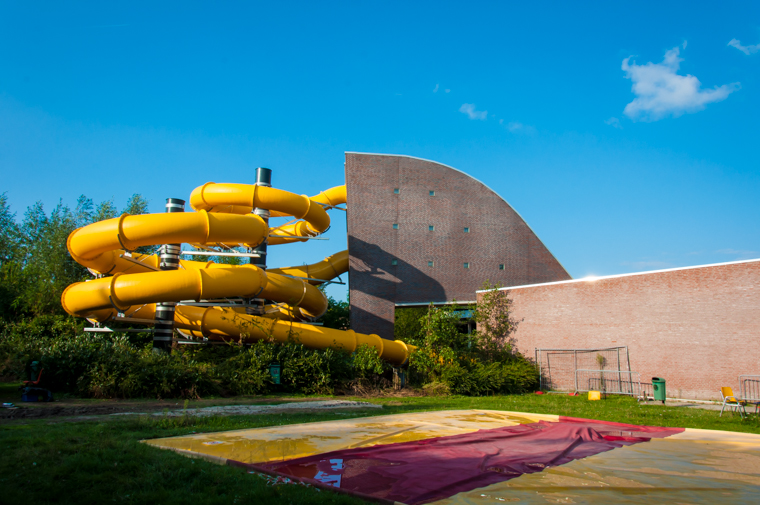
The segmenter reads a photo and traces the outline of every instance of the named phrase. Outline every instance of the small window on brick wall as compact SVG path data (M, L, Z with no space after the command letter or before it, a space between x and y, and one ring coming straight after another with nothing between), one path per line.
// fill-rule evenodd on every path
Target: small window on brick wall
M499 270L503 270L505 269L505 265L503 264L499 264Z
M395 188L393 191L394 194L398 194L400 193L400 189L399 188Z
M398 261L397 259L393 259L391 262L392 267L393 266L397 266L398 265Z
M435 196L435 192L434 190L430 190L429 192L429 196Z
M428 267L433 267L434 265L434 261L428 261Z
M464 227L464 231L465 233L469 233L470 232L470 228L468 227Z
M398 223L394 223L392 226L394 230L398 230L399 229L399 225Z
M470 267L470 263L465 261L463 265L465 269L469 269Z
M429 231L433 231L435 230L435 226L433 225L429 225Z

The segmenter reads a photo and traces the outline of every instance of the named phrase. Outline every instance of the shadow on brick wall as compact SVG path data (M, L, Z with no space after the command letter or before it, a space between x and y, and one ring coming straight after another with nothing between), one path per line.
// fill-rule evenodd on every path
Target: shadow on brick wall
M446 301L446 292L439 282L412 265L386 251L377 245L366 242L351 235L349 239L350 267L350 308L351 326L353 330L362 333L373 333L385 338L393 338L393 334L395 303L412 302L421 303ZM392 264L393 259L397 261L397 265Z

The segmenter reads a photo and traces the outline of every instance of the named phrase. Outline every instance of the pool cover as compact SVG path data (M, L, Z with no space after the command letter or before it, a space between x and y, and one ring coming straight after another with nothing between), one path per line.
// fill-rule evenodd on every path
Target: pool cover
M337 489L382 502L460 504L504 502L535 503L631 503L671 501L686 503L736 503L756 500L760 486L760 436L717 431L654 427L524 413L488 411L443 411L315 423L152 440L147 443L194 456L209 457L217 461Z

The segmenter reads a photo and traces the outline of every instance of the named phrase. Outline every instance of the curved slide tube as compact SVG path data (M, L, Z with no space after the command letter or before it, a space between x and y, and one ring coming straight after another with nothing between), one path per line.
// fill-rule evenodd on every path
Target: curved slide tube
M393 364L405 364L413 347L398 341L385 340L376 335L366 335L305 324L296 321L311 321L323 315L327 308L326 298L316 286L348 271L348 251L339 252L316 264L264 270L253 265L236 266L181 260L179 270L160 271L158 256L130 253L137 247L174 243L190 243L202 246L254 247L267 239L270 245L306 240L327 230L331 221L325 210L346 202L345 186L332 188L312 198L273 188L252 185L207 183L193 191L189 202L197 212L137 215L127 215L91 224L71 233L66 243L72 257L99 277L90 281L72 284L62 294L62 305L69 314L100 322L122 318L133 323L149 324L155 316L155 303L179 302L175 312L175 327L192 336L218 340L250 340L269 339L284 342L294 338L310 348L341 348L351 352L364 343L375 347L382 358ZM181 302L217 300L231 297L256 298L270 300L265 316L250 315L237 307L195 307ZM264 220L250 212L254 207L269 208L272 215L295 217L296 223L270 229Z

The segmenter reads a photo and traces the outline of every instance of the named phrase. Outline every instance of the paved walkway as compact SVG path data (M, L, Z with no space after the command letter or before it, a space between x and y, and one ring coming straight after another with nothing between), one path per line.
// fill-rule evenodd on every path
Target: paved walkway
M182 409L163 412L155 412L148 414L154 416L169 416L173 417L186 415L201 417L219 415L245 415L278 413L311 410L350 409L357 409L370 408L381 409L382 405L359 401L337 400L292 402L274 405L237 405ZM111 414L111 416L130 415L140 414L140 412L123 412Z
M709 403L682 401L667 400L664 406L671 407L693 409L698 409L718 411L722 409L722 403ZM640 402L641 405L651 406L655 407L664 405L659 401L649 401L647 402ZM750 405L749 404L746 408L748 413L754 413L754 406ZM729 407L726 407L726 412L730 411Z

